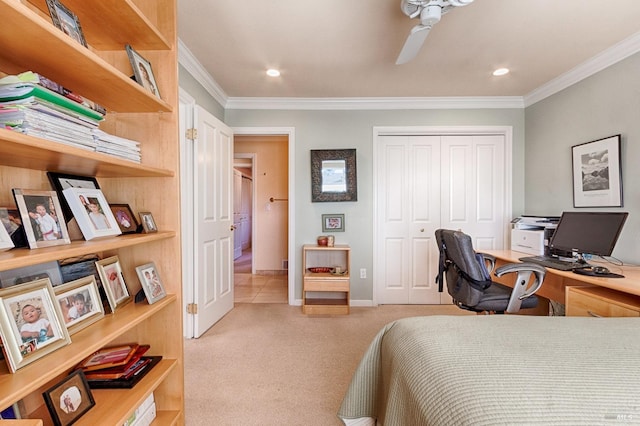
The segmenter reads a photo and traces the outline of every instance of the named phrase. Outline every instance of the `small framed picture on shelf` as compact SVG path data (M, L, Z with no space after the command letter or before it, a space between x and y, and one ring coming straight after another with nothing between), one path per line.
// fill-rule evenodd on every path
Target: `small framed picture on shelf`
M345 232L344 218L344 214L322 214L322 232Z
M87 48L87 44L77 16L65 6L57 0L45 0L53 23L59 29L76 41Z
M140 220L142 224L144 233L153 233L158 231L155 221L151 213L149 212L139 212Z
M123 234L135 233L138 227L138 223L129 205L127 204L109 204L110 208L112 212L115 217L117 222L120 229Z
M55 191L30 190L25 189L13 189L14 196L19 212L29 246L32 249L59 245L70 244L70 239L65 222L62 217L62 209L57 195Z
M75 422L95 405L95 401L90 389L83 371L81 370L75 370L60 382L43 392L43 397L55 426L68 426Z
M63 279L59 265L57 261L50 261L48 262L26 266L3 271L0 271L0 287L5 288L41 279L48 278L54 288L63 283Z
M100 260L95 263L102 282L108 302L112 312L114 312L119 308L128 303L131 299L127 286L125 282L118 256L111 256L111 257Z
M0 251L8 250L15 247L13 242L5 224L5 219L0 216L0 219L4 222L0 226ZM12 224L7 219L7 224Z
M88 276L77 280L69 282L54 288L55 296L60 308L63 320L70 335L90 325L104 317L104 312L100 296L95 277Z
M120 228L113 214L105 197L100 189L88 189L71 187L63 190L64 196L74 216L85 239L89 240L100 237L120 235L121 233Z
M67 345L71 342L68 332L61 319L62 315L58 305L55 301L55 295L49 279L42 279L28 283L0 290L0 337L3 343L9 368L12 373L25 366L62 347Z
M150 305L166 296L166 293L163 285L159 277L159 274L154 263L152 262L136 267L136 271L144 292L144 293Z
M19 212L17 208L7 207L0 207L0 221L7 232L11 240L15 247L27 247L28 245Z
M57 193L62 205L62 211L67 222L71 221L74 217L72 212L63 194L63 190L72 187L76 188L95 189L100 189L99 185L95 177L82 176L52 172L47 172L48 178L53 188Z
M160 99L160 95L150 63L131 46L127 44L125 48L131 64L136 82L156 96Z

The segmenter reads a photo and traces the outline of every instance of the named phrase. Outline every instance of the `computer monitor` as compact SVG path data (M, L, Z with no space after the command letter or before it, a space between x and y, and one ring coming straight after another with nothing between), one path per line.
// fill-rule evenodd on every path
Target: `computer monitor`
M559 250L577 255L581 260L584 254L607 256L611 255L627 217L628 212L563 212L559 222L552 236L549 246L552 253Z

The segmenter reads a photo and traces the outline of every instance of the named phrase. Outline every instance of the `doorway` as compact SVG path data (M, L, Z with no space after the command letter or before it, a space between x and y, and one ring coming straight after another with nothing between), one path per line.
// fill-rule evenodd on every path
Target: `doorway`
M234 237L242 239L242 235L250 234L250 241L236 242L239 251L234 262L235 303L292 303L291 293L293 289L289 272L291 255L292 222L291 217L291 165L289 164L293 148L291 141L293 129L284 129L243 128L234 130L234 167L238 174L235 196L238 213ZM251 212L242 212L241 203L236 200L247 196L247 191L251 191ZM242 219L249 229L243 228Z

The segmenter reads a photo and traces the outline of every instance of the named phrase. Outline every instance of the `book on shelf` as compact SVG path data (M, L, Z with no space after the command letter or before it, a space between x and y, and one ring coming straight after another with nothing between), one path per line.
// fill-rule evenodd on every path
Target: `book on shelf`
M151 418L152 421L155 417L155 400L153 391L132 414L125 422L122 426L140 426L144 424L150 424L148 423L144 423L144 421L147 417L147 412L152 409L153 413L153 418Z
M162 356L143 356L140 360L150 360L128 377L123 377L116 379L87 379L90 388L95 389L122 388L132 388L141 380L145 377L147 373L153 369L162 359Z

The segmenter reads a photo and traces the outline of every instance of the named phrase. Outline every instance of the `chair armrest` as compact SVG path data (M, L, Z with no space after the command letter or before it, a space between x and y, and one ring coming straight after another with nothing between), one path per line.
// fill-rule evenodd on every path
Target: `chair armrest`
M505 274L512 273L517 273L514 283L510 299L506 312L511 313L517 312L520 308L522 300L535 294L541 288L546 273L546 269L539 265L531 263L515 263L502 266L496 269L495 275L499 277ZM534 279L530 280L533 274Z
M490 275L492 273L495 267L496 263L496 257L492 255L485 253L480 252L476 254L478 254L482 256L485 262L485 264Z

